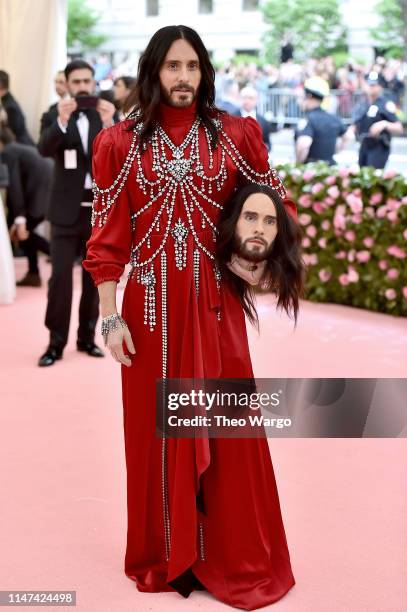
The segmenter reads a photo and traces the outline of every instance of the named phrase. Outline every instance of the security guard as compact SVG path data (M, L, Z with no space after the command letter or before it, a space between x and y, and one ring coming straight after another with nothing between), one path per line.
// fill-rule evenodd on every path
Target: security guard
M327 82L323 79L319 77L313 77L304 82L304 88L305 96L302 102L302 107L306 114L306 118L300 120L295 131L296 153L296 161L302 163L307 163L322 160L331 165L335 163L333 157L337 148L337 139L340 138L338 145L340 149L344 145L342 137L346 132L346 128L341 119L327 112L320 107L324 99L329 93L329 87Z
M403 125L398 119L395 113L396 109L395 103L384 96L379 74L373 71L366 76L366 89L368 100L355 109L352 128L357 139L360 143L359 158L359 166L371 166L377 169L384 169L390 153L391 135L403 133Z

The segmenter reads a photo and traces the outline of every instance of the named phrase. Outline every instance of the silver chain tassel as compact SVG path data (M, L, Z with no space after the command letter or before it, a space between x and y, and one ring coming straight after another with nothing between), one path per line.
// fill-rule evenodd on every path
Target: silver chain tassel
M193 269L194 277L196 292L197 296L199 296L199 275L200 257L200 253L199 249L194 249L193 256Z
M176 266L179 270L183 270L187 264L187 244L186 240L189 230L179 217L171 232L174 238L175 260Z
M167 451L165 433L165 420L166 412L165 408L166 388L167 367L168 347L167 318L167 260L165 251L161 251L161 306L162 328L162 358L163 398L163 427L162 450L162 488L163 510L164 533L165 539L165 557L168 562L170 553L170 540L171 532L168 497L167 464Z
M156 323L156 306L155 291L156 279L153 264L150 264L150 270L141 272L140 282L145 285L144 314L144 324L149 326L150 331L154 331Z

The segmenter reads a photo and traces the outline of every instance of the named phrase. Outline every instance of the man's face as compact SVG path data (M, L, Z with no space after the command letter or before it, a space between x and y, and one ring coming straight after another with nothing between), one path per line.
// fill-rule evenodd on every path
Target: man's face
M368 84L368 95L371 100L375 100L381 95L382 91L382 86L377 83L373 84Z
M66 81L64 73L58 73L54 80L55 90L58 96L62 97L66 94L67 90Z
M277 216L275 204L268 195L260 193L256 193L250 195L246 200L242 208L235 230L235 252L242 257L250 261L256 262L265 259L270 253L276 236L278 231L277 222Z
M178 39L173 43L168 51L160 70L159 75L164 102L175 107L186 107L190 106L197 96L198 89L201 79L201 71L197 54L191 45L183 39Z
M72 97L79 95L92 95L95 87L95 82L92 73L89 69L85 68L80 68L72 71L69 75L67 82L67 87L69 92Z
M247 112L250 112L256 109L257 103L257 95L253 93L248 93L241 96L241 105L243 109Z
M127 96L128 96L129 92L123 80L119 79L118 80L115 85L114 83L113 89L114 91L114 99L117 101L124 101Z

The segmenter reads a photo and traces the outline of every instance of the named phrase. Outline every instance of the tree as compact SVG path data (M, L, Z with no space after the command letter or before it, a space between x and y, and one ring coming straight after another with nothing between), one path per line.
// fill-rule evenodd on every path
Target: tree
M376 11L379 19L378 24L375 28L369 29L376 47L380 48L387 55L402 58L407 45L406 16L403 17L403 2L405 10L407 10L407 0L380 0L376 5Z
M382 49L386 50L386 55L395 56L402 58L407 62L407 0L380 0L376 6L379 19L378 26L370 31L374 40ZM405 73L404 84L404 99L403 110L406 117L407 115L407 73Z
M281 0L268 0L262 7L265 22L270 25L270 29L266 32L265 39L266 56L268 61L274 62L278 61L282 39L288 35L294 47L295 58L300 61L310 57L321 57L347 49L346 34L339 9L339 0L287 0L282 4Z
M68 13L67 42L68 48L78 44L85 49L95 49L108 39L104 34L95 34L91 32L100 19L100 15L88 7L85 0L69 0L68 5Z

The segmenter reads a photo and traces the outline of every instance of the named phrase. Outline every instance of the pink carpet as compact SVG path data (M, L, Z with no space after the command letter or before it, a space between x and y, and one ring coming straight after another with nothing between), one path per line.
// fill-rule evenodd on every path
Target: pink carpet
M105 612L180 610L219 610L229 608L205 592L194 592L186 601L176 593L144 594L122 573L126 530L125 475L119 367L111 358L96 360L75 351L75 339L79 293L75 292L70 340L62 361L49 368L37 368L36 361L47 345L47 331L43 325L46 287L39 289L18 289L16 303L0 308L1 353L0 474L0 590L77 590L77 610ZM368 612L401 612L407 609L407 440L288 439L270 441L285 526L297 585L281 600L265 609L295 612ZM303 302L296 332L287 318L275 313L271 300L262 297L258 304L262 323L262 335L249 330L255 374L260 377L405 377L407 373L407 345L406 320L334 305L320 305ZM24 261L16 261L17 278L23 274ZM49 278L49 265L42 263L43 278ZM76 267L74 284L78 287L80 270Z

